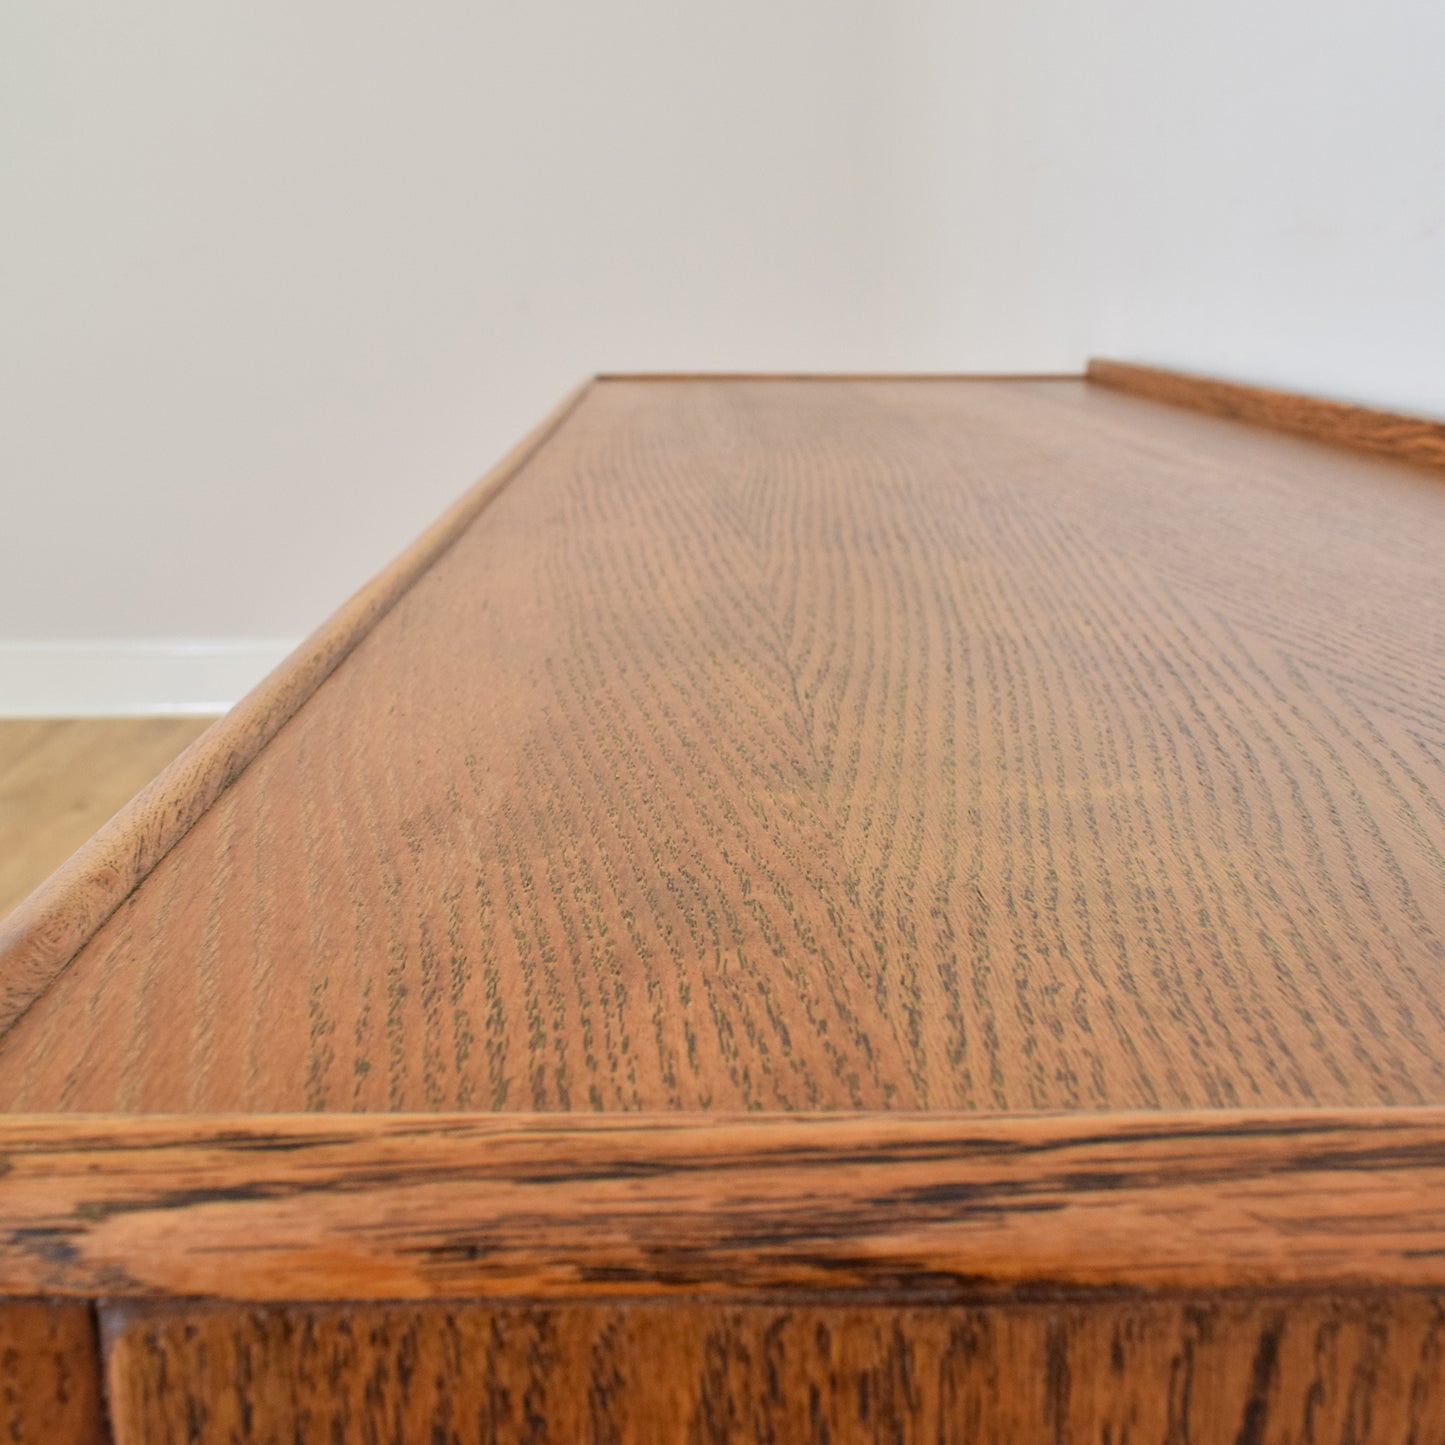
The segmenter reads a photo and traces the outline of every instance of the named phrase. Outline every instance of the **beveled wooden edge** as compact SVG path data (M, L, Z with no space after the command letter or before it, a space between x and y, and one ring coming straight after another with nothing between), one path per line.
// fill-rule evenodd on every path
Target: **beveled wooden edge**
M0 1294L298 1300L707 1295L735 1298L773 1291L963 1297L1059 1290L1397 1289L1445 1286L1445 1107L1397 1109L1022 1116L932 1115L51 1117L0 1119Z
M1445 423L1255 386L1104 359L1090 359L1085 374L1089 382L1161 402L1180 406L1445 471Z
M600 382L855 382L985 382L1084 381L1083 372L814 372L721 371L717 372L641 372L601 372L595 379Z
M591 377L564 399L534 430L423 533L114 816L108 823L0 922L0 1035L4 1034L47 988L149 872L156 866L408 589L443 553L572 413L596 379Z

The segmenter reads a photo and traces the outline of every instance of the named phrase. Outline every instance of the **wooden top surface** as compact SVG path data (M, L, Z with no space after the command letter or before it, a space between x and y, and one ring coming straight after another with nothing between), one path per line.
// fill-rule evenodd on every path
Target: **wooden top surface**
M1445 1104L1445 482L1430 473L1067 381L698 381L600 381L186 833L0 1041L0 1102L13 1111L1098 1110Z

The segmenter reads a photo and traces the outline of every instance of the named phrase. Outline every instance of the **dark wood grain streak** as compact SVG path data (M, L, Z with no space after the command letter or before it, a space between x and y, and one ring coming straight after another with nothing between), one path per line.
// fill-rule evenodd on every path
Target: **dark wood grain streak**
M1087 378L1091 383L1112 387L1150 399L1314 438L1332 445L1361 450L1445 471L1445 423L1260 387L1110 360L1094 359L1088 363Z
M0 1437L9 1445L107 1445L109 1437L103 1414L99 1348L93 1312L89 1305L45 1300L0 1300Z
M206 731L28 897L0 921L0 1033L12 1025L48 987L112 913L166 855L406 591L453 542L585 394L586 386L573 393L528 437L226 714Z
M1445 1103L1445 493L1433 475L1070 381L599 383L220 796L0 1044L0 1102L15 1110L160 1111L1128 1109Z
M1403 1110L1032 1117L797 1116L719 1120L474 1116L162 1120L19 1120L0 1122L0 1290L68 1295L211 1296L239 1299L408 1299L494 1296L747 1295L783 1288L845 1296L880 1291L956 1297L1068 1287L1111 1289L1445 1287L1445 1111Z
M1180 1299L971 1307L843 1307L787 1302L725 1307L653 1303L216 1311L203 1308L119 1309L108 1319L108 1365L118 1445L327 1445L334 1440L475 1445L554 1441L577 1445L652 1445L663 1442L871 1445L1057 1445L1061 1442L1131 1442L1135 1445L1432 1445L1445 1438L1445 1299L1404 1297L1213 1300Z

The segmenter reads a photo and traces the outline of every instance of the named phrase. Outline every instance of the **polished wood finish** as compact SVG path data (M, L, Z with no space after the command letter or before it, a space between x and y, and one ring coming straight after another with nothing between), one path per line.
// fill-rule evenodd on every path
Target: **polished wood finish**
M1445 731L1445 494L1434 477L1069 382L600 382L206 812L0 1044L0 1095L27 1111L1089 1109L1445 1103L1445 811L1439 792Z
M70 963L76 953L228 787L238 779L267 744L388 611L461 534L581 398L585 385L562 403L546 421L232 709L158 775L0 923L0 1032L11 1025Z
M1261 387L1097 358L1088 362L1088 381L1159 401L1314 438L1332 445L1366 451L1445 471L1445 421L1408 416Z
M0 1439L18 1445L107 1445L109 1438L103 1413L99 1354L94 1313L89 1305L40 1300L0 1300Z
M1071 1301L962 1308L774 1302L709 1309L652 1304L216 1310L111 1310L107 1325L116 1445L219 1445L346 1440L651 1445L655 1442L784 1442L994 1445L1126 1441L1141 1445L1433 1444L1445 1438L1445 1302L1438 1296Z
M0 918L14 907L211 724L212 719L144 717L0 720Z
M609 379L591 386L30 901L0 939L0 1291L105 1301L109 1398L120 1439L365 1438L828 1439L1440 1441L1445 1273L1445 491L1409 434L1301 405L1260 420L1315 419L1309 441L1207 415L1244 404L1218 391L1191 411L1127 393L1140 379L1097 368L1096 380ZM1319 444L1319 435L1391 444L1388 459Z
M902 1290L955 1297L1059 1288L1445 1287L1445 1109L1426 1110L1158 1113L1095 1117L775 1116L766 1118L494 1116L167 1120L19 1120L1 1123L0 1290L89 1295L323 1300L637 1295L736 1296L789 1288L852 1294Z

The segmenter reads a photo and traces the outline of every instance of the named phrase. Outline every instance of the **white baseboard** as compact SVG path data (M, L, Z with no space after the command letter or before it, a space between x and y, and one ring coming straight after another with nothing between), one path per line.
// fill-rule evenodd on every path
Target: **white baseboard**
M182 638L46 642L0 642L0 717L54 717L212 714L225 711L298 645L291 639L224 639Z

